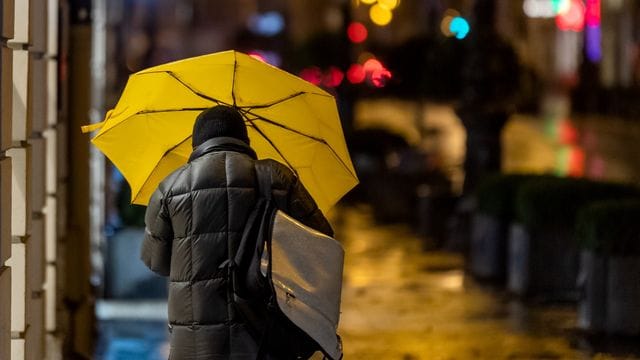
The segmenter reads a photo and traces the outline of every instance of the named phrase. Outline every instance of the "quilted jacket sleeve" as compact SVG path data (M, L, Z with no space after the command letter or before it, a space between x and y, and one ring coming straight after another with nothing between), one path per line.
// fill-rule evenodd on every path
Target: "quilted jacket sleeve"
M153 271L164 276L168 276L170 271L172 241L173 239L173 231L170 219L167 212L162 191L158 188L152 196L146 211L145 218L145 234L141 251L141 260Z
M271 175L273 196L278 208L304 224L321 232L332 237L334 232L330 224L316 204L314 200L295 174L287 167L273 160L267 160L270 168Z

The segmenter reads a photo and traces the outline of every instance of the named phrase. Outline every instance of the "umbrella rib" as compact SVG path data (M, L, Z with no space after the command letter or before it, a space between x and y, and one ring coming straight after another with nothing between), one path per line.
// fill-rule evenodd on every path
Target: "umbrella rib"
M254 120L248 120L251 126L271 145L280 156L286 163L291 170L298 176L297 170L294 168L292 164L288 161L284 155L272 141L269 137L268 138L264 132L252 121Z
M237 55L235 51L234 53L234 64L232 82L231 93L233 101L233 106L236 107L235 87L236 83L236 75L238 62L237 59Z
M300 92L295 93L288 96L284 98L277 100L274 101L270 103L258 105L249 106L241 107L242 108L248 108L249 110L267 108L281 103L305 94L315 94L308 92L304 91L300 91Z
M193 111L203 111L207 109L208 109L208 107L206 108L190 108L170 109L150 110L141 110L138 112L133 115L138 115L156 113L172 112Z
M258 119L266 122L270 124L284 129L293 132L297 134L322 143L328 145L324 139L311 135L307 134L275 121L254 113L249 110L243 112L247 114L253 115Z
M209 108L184 108L182 109L174 109L152 110L142 110L128 117L125 120L137 115L143 115L159 113L171 112L192 111L203 111ZM105 130L98 135L99 136L103 135L121 124L119 122L118 124Z
M281 124L257 114L255 114L249 111L245 111L245 114L250 114L254 116L258 119L266 122L273 125L295 133L321 143L329 148L329 149L333 154L350 174L356 178L358 177L352 172L350 168L343 160L326 140L310 135L304 133L289 127L285 125ZM271 142L257 127L254 123L255 119L251 120L247 119L256 130L271 143ZM276 147L272 144L278 153L280 153Z
M197 90L190 85L185 82L177 76L174 72L167 70L163 71L160 71L166 73L170 76L177 80L177 81L188 89L196 95L202 98L213 102L217 104L221 104L222 102L203 93Z

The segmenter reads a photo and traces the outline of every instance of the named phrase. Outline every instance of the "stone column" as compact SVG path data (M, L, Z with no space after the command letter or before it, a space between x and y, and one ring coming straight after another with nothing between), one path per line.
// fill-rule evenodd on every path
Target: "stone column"
M65 66L68 71L66 98L62 100L67 103L62 115L66 122L68 139L65 143L68 161L68 180L66 193L67 209L67 232L60 250L65 261L61 274L64 274L64 303L67 316L65 347L65 356L71 357L92 358L93 346L94 302L93 290L90 281L91 268L90 261L90 165L89 136L80 132L80 127L87 124L90 118L91 92L91 51L92 47L91 0L76 0L68 3L69 23L67 45L62 55L68 62Z
M2 56L0 80L0 122L0 229L0 339L0 359L61 359L61 346L52 340L61 334L55 326L48 326L45 319L57 315L55 266L58 256L50 253L57 243L58 212L56 202L58 167L57 130L57 64L58 0L2 0Z

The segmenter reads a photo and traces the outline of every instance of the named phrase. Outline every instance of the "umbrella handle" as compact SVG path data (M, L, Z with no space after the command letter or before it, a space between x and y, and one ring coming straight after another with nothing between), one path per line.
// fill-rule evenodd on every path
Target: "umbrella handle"
M101 122L83 126L81 126L81 129L82 133L88 133L99 129L103 127L106 121L106 120Z
M110 109L105 115L105 119L103 121L96 123L84 126L81 126L81 129L82 133L86 133L98 130L103 127L106 122L111 116L113 112L114 109Z

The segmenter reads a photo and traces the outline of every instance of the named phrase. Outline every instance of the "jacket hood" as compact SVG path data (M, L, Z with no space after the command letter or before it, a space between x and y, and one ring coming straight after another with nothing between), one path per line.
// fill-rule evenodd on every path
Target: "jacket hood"
M258 159L255 152L248 144L241 140L230 137L216 137L206 141L195 148L190 156L189 161L190 162L208 153L219 151L230 151L242 153L248 155L254 159Z

